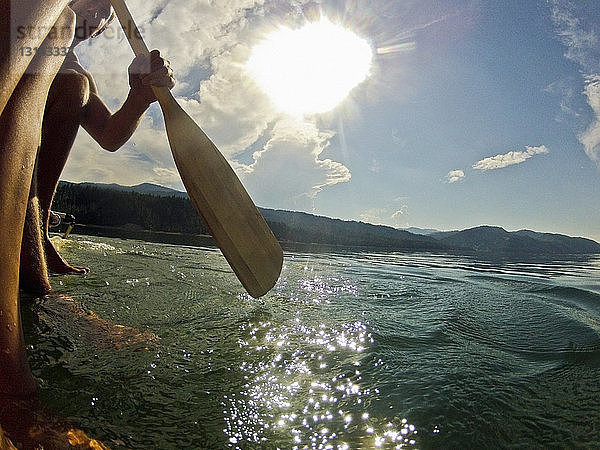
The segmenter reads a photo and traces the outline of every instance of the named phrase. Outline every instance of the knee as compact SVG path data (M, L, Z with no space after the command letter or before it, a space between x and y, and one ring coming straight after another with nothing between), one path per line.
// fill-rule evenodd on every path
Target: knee
M63 113L79 113L88 101L90 92L90 86L88 78L84 75L73 70L67 70L57 75L53 83L52 90L56 89L58 93L57 98L59 107Z
M50 44L59 48L68 47L71 45L74 36L76 21L76 15L70 8L66 7L58 18L54 25L53 32L49 33L48 38L51 41Z

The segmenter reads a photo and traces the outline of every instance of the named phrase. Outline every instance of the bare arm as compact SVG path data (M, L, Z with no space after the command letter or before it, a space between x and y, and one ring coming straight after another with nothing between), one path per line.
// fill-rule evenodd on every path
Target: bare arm
M119 110L112 114L106 105L98 95L94 92L90 92L90 96L87 104L84 109L84 113L81 124L92 137L103 148L109 151L116 151L127 142L137 128L144 113L150 105L145 100L134 94L130 91L128 96L124 103Z
M105 149L109 151L116 151L127 142L138 126L144 113L155 99L150 86L166 86L170 88L174 87L174 80L168 62L161 58L158 51L153 51L149 58L137 57L130 67L130 90L127 98L119 110L112 114L106 105L99 96L91 75L85 72L90 82L90 95L84 110L81 124L92 137ZM144 73L143 69L146 64L150 69L150 73Z

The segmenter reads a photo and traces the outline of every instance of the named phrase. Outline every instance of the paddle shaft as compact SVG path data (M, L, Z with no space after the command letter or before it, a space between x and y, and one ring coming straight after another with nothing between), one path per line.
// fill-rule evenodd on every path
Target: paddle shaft
M136 55L149 53L149 50L127 6L123 0L111 0L111 3L115 11L124 31L133 50Z
M118 18L124 32L133 51L136 56L141 55L149 54L150 52L127 6L124 0L111 0L112 5ZM161 87L151 86L155 95L160 102L165 100L165 96L170 94L169 88Z
M278 279L283 264L283 252L275 237L251 199L232 168L210 139L176 101L168 88L152 86L163 112L168 139L175 162L187 191L196 209L203 218L211 234L240 281L247 291L254 297L260 297L270 290ZM135 54L149 54L148 49L126 5L123 0L110 0L113 6L125 33Z

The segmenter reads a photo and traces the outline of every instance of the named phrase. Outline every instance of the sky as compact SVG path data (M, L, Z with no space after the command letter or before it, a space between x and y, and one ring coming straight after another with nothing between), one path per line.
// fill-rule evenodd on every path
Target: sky
M207 133L230 162L257 205L393 226L451 230L487 225L588 237L600 242L600 3L596 0L372 0L368 2L356 0L128 0L128 4L149 47L159 49L172 65L178 82L173 92L182 106ZM297 30L323 19L342 27L368 44L373 53L367 73L338 105L323 113L290 114L269 94L248 63L255 51L279 29ZM148 182L184 190L167 143L160 107L153 105L130 141L116 153L105 152L82 130L61 179L131 185ZM106 33L75 48L83 66L93 74L101 96L113 111L121 105L128 93L127 68L133 55L116 21ZM333 72L326 58L313 62L306 54L306 76L289 78L286 91L300 93L304 78L313 77L319 85ZM359 57L359 53L332 39L319 38L331 56ZM284 60L297 60L295 49L278 53L279 57L259 65L277 71Z

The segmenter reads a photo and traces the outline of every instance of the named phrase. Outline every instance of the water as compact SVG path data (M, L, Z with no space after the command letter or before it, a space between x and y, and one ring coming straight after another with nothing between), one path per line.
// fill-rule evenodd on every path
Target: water
M58 293L70 296L37 300L28 319L30 356L44 403L56 412L114 448L243 448L324 448L341 449L402 448L463 448L572 446L600 446L600 257L529 262L481 261L465 257L424 254L323 254L287 253L281 279L269 295L260 300L250 299L242 290L218 250L146 243L137 241L75 236L61 243L62 252L71 263L91 266L92 272L84 277L55 277L51 280Z

